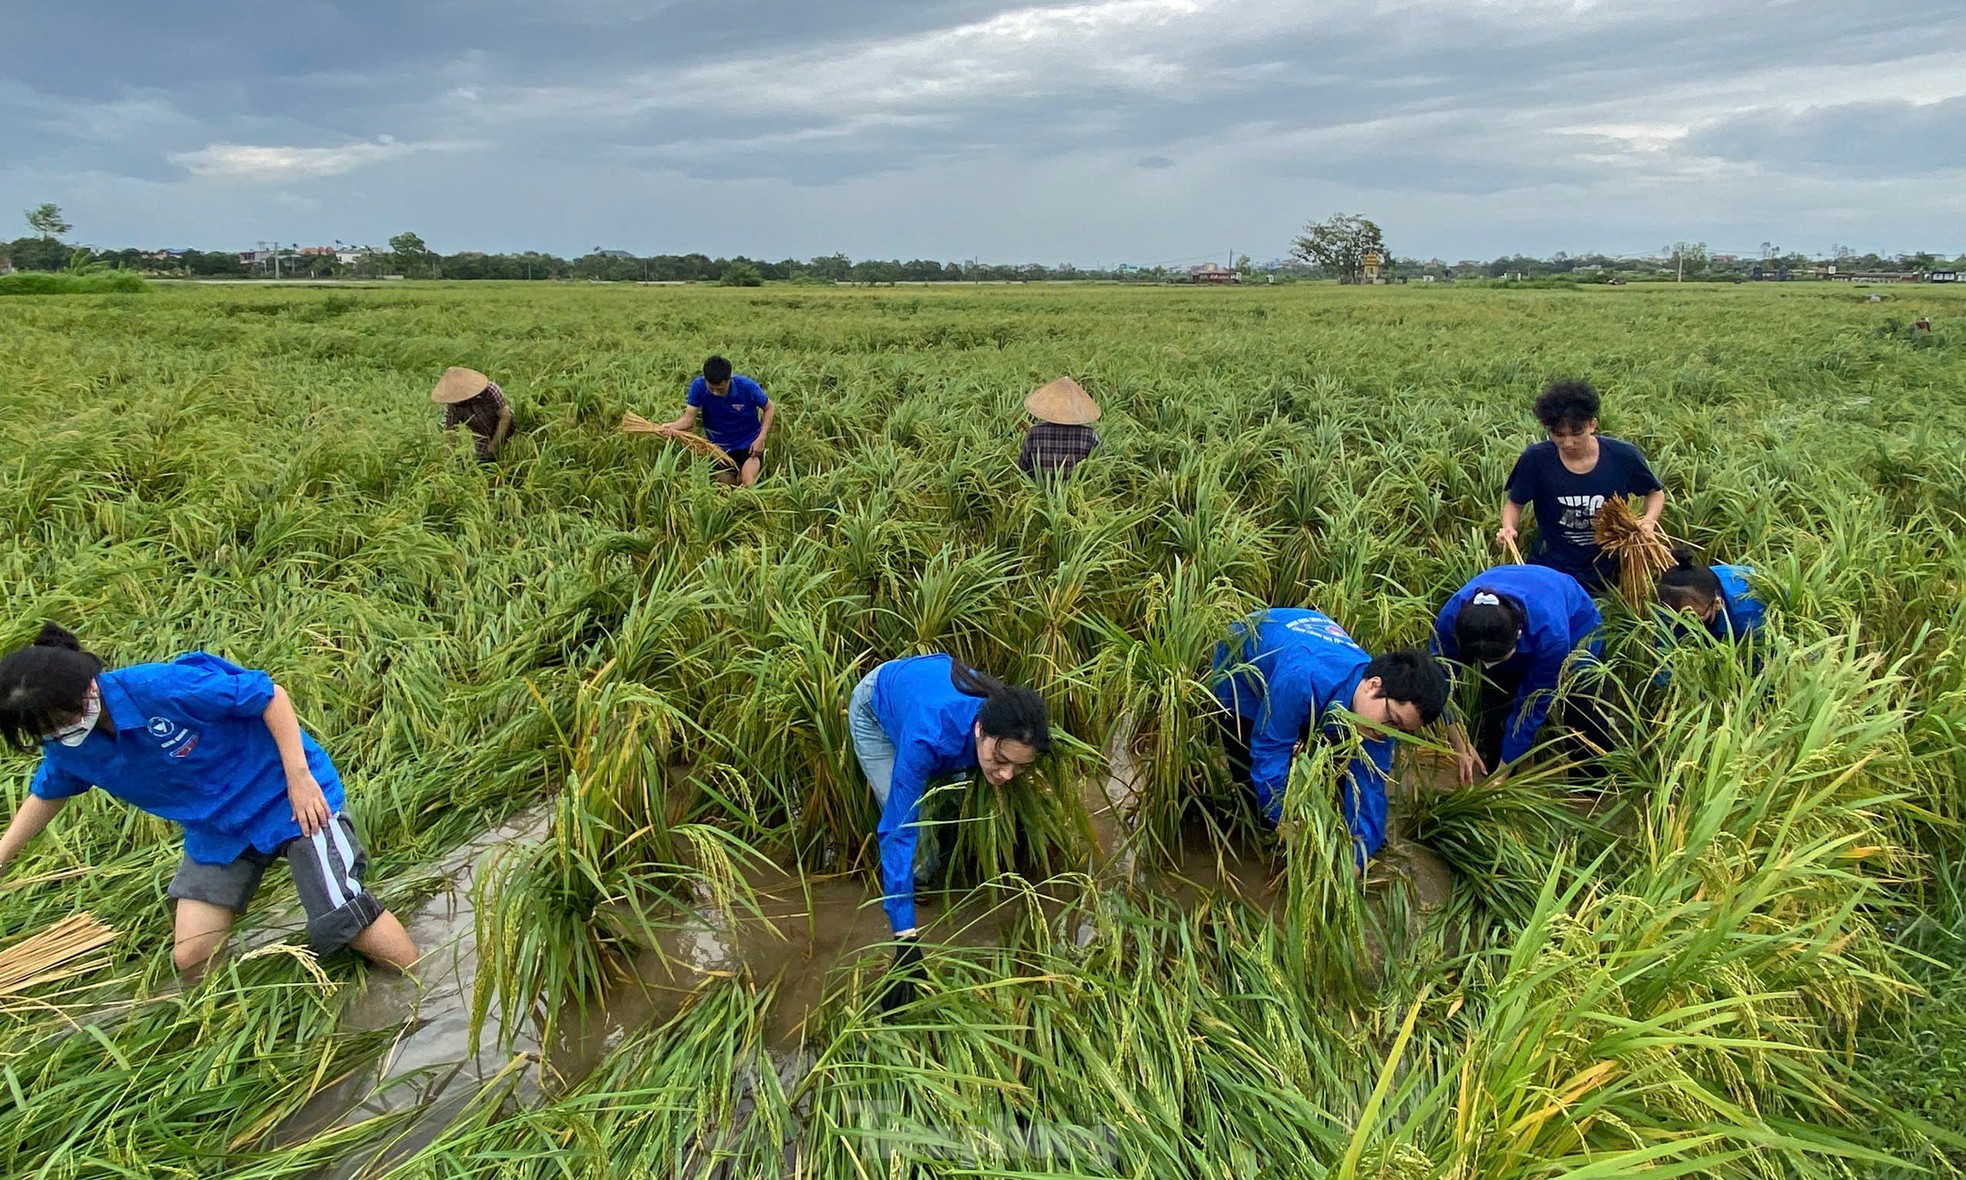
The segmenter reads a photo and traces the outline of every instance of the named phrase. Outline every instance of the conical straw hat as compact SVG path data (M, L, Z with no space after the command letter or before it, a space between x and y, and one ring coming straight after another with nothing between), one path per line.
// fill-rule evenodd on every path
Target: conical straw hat
M1030 414L1043 421L1067 425L1089 424L1101 416L1101 409L1079 384L1069 377L1060 377L1032 392L1025 401L1025 407Z
M485 374L472 369L453 366L446 370L432 391L432 401L441 404L451 404L463 402L479 395L492 383Z

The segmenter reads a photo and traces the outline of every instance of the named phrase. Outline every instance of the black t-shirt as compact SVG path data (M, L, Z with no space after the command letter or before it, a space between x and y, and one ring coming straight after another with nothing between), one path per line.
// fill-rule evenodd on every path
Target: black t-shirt
M1593 536L1594 518L1609 496L1644 496L1663 488L1640 449L1622 440L1600 436L1598 464L1587 474L1574 474L1565 467L1555 443L1545 440L1523 450L1507 481L1507 496L1512 502L1532 508L1540 541L1534 561L1570 573L1588 587L1600 584L1603 574L1598 562L1603 555Z

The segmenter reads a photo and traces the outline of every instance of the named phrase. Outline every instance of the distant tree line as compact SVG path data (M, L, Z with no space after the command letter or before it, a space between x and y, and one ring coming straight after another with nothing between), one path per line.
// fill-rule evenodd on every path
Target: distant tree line
M803 260L710 256L702 253L638 255L598 248L572 259L545 253L433 252L415 232L390 237L387 251L341 250L344 254L273 250L281 277L385 277L553 281L684 282L753 286L766 282L885 285L898 283L1071 281L1187 282L1187 266L1083 268L1070 264L1010 264L967 261L851 259L842 252ZM1595 282L1679 279L1711 281L1748 278L1756 273L1811 276L1818 266L1836 265L1843 272L1966 269L1966 256L1951 259L1929 252L1884 256L1838 247L1819 259L1765 242L1753 255L1715 254L1702 243L1679 243L1644 258L1558 252L1547 259L1515 254L1485 261L1386 257L1382 275L1391 281L1532 280ZM273 259L246 261L235 251L76 248L60 239L72 229L55 204L45 204L24 214L33 234L0 246L0 255L21 271L56 271L91 265L160 276L242 277L272 274ZM1290 259L1259 267L1245 255L1232 260L1239 281L1358 280L1366 252L1389 255L1377 225L1355 213L1307 226Z

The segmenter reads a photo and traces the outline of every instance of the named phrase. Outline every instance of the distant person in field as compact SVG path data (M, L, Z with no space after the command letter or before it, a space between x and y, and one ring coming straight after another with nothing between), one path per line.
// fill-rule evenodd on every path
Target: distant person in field
M2 871L72 798L96 786L143 811L178 824L184 831L183 857L166 892L175 902L174 963L187 976L201 975L254 895L266 868L279 856L287 860L305 913L310 944L322 956L349 945L377 964L406 971L418 957L408 933L361 883L368 858L343 810L346 797L339 775L323 749L301 729L286 691L264 674L199 651L175 660L108 670L67 631L49 622L32 645L0 658L0 737L20 750L41 749L42 761L0 842Z
M1477 674L1478 693L1471 717L1450 729L1450 741L1465 766L1478 775L1514 766L1533 747L1548 718L1562 674L1575 653L1594 662L1601 651L1601 615L1593 599L1573 576L1540 565L1503 565L1480 574L1455 593L1439 613L1435 623L1434 650ZM1588 693L1576 693L1566 702L1565 724L1602 750L1609 745L1608 726L1600 704Z
M1754 571L1746 565L1708 565L1701 563L1692 549L1681 545L1674 550L1675 565L1659 574L1656 593L1660 606L1672 616L1669 622L1672 633L1683 640L1689 632L1688 622L1696 622L1716 640L1748 646L1765 624L1765 605L1754 595L1748 580ZM1661 686L1670 682L1670 670L1662 669L1653 681ZM1758 657L1750 655L1750 669L1758 664Z
M1708 565L1701 563L1691 547L1679 546L1672 551L1676 564L1659 575L1656 594L1661 605L1676 614L1692 614L1715 639L1738 641L1751 637L1764 626L1766 609L1748 585L1754 570L1747 565Z
M1100 435L1089 425L1101 416L1101 409L1079 384L1068 377L1061 377L1032 392L1025 401L1026 411L1038 421L1028 428L1017 462L1019 468L1029 477L1069 479L1077 465L1100 445Z
M704 419L706 437L730 456L739 482L745 487L753 487L759 476L766 439L775 417L775 406L758 383L746 375L734 374L730 360L714 355L705 360L701 374L693 379L687 391L685 409L679 418L658 428L663 435L692 429L700 411Z
M447 430L465 426L475 435L478 458L484 462L494 461L501 446L511 432L513 412L499 386L482 373L466 368L453 366L446 370L432 391L432 401L445 407L443 426Z
M1594 594L1617 579L1616 559L1602 550L1594 537L1594 520L1608 497L1643 496L1640 525L1649 531L1656 528L1666 500L1663 486L1638 448L1623 440L1597 435L1600 394L1584 381L1560 381L1550 384L1534 402L1534 413L1549 438L1522 451L1508 479L1497 542L1505 546L1516 543L1523 508L1533 507L1539 541L1528 561L1565 572Z
M884 906L896 941L895 982L883 1001L891 1008L913 996L912 977L921 960L915 909L915 889L941 872L940 841L934 832L922 841L922 801L933 781L978 775L1001 787L1029 769L1052 745L1044 700L1031 689L1010 685L940 654L884 662L860 681L849 698L848 721L857 758L881 813L877 829Z
M1222 738L1233 778L1251 790L1257 811L1269 827L1279 824L1292 759L1299 745L1311 740L1337 740L1350 722L1363 737L1363 754L1348 767L1340 796L1341 810L1353 837L1360 865L1384 844L1388 802L1385 788L1391 772L1395 733L1415 733L1440 718L1448 696L1448 680L1439 662L1422 649L1397 650L1373 657L1328 616L1311 609L1271 608L1235 625L1229 640L1216 648L1213 660L1214 694L1228 714Z

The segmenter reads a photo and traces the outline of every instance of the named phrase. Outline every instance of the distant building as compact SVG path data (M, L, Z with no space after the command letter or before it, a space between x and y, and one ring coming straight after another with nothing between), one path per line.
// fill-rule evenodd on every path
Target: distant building
M355 265L370 257L379 255L383 252L372 246L360 246L358 247L340 247L334 250L334 255L338 264L351 266Z
M13 272L14 267L9 258L5 256L0 256L0 275L8 274Z
M1919 282L1924 277L1919 274L1911 272L1834 272L1827 276L1830 280L1849 282L1882 283Z
M1954 270L1934 270L1927 275L1927 281L1935 283L1954 283L1964 281L1961 277L1962 272Z
M1198 284L1225 284L1239 281L1237 273L1233 269L1212 263L1189 267L1190 282Z

